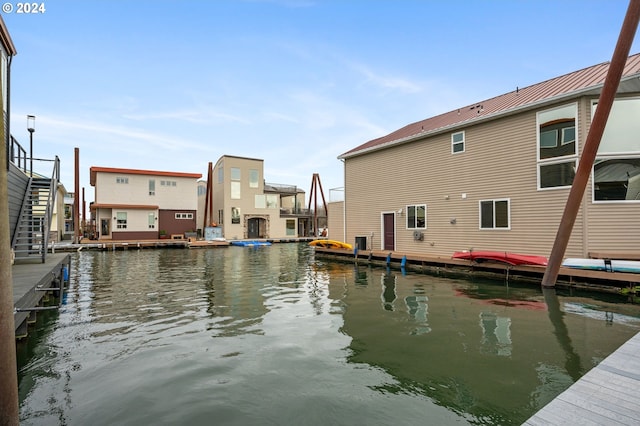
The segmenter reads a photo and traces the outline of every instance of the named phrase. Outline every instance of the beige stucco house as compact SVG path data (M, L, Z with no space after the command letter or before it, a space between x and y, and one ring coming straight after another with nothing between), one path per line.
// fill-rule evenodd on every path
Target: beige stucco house
M295 186L265 183L263 160L236 156L224 155L214 164L212 180L213 222L222 229L222 236L226 239L276 239L301 237L308 234L310 225L309 212L303 208L305 200L305 192ZM198 196L203 201L207 196L203 194Z
M543 255L550 253L609 64L604 63L523 88L408 125L380 138L369 141L339 156L344 161L345 202L330 206L330 217L344 217L336 223L344 239L363 248L449 256L455 251L468 249L509 251ZM640 58L639 54L629 57L566 253L573 257L585 257L594 252L640 251Z
M98 239L126 240L135 239L156 239L164 236L173 237L184 236L184 232L195 232L197 220L197 182L202 174L100 167L90 167L90 184L95 187L95 200L91 205L92 219L95 224Z

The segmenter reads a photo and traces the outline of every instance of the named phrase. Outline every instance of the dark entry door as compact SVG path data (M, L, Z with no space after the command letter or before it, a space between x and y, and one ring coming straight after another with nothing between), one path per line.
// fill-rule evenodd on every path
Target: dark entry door
M248 238L259 238L260 236L260 219L258 218L251 218L247 220L247 224L248 228L247 231Z
M383 213L383 249L388 250L395 251L395 218L393 213Z
M108 219L101 219L101 227L100 236L107 237L105 236L109 236L110 232L109 225L110 224L110 220Z

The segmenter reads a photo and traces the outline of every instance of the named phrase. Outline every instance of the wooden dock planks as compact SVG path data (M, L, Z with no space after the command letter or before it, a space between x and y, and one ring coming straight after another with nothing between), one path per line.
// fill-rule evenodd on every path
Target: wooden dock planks
M561 425L578 424L582 426L593 425L638 425L640 421L640 359L637 355L640 351L640 333L638 333L616 351L587 373L569 388L544 407L523 424L528 426Z
M47 254L45 263L39 261L12 265L13 296L14 308L21 309L27 309L39 306L47 292L38 289L44 289L60 285L53 282L57 279L62 279L62 272L64 265L69 265L70 261L70 255L63 253L57 253L53 254ZM28 322L35 321L36 311L18 311L14 313L14 318L16 338L21 338L27 336L28 326Z

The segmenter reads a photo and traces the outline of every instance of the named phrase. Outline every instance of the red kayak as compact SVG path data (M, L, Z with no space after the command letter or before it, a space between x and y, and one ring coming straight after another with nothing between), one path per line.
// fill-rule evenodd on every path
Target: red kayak
M477 261L496 261L506 263L512 265L530 265L547 266L548 260L546 257L541 256L511 253L507 252L474 250L475 251L464 251L454 252L452 257L458 259L463 259Z

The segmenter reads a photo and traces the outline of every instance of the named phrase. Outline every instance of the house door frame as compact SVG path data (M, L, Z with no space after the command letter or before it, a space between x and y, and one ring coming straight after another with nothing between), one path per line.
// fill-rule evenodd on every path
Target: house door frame
M100 221L100 237L98 238L105 238L110 237L110 229L111 219L109 218L101 218Z
M395 231L396 225L396 211L389 211L387 212L381 212L381 249L387 251L387 250L396 251L396 235Z

